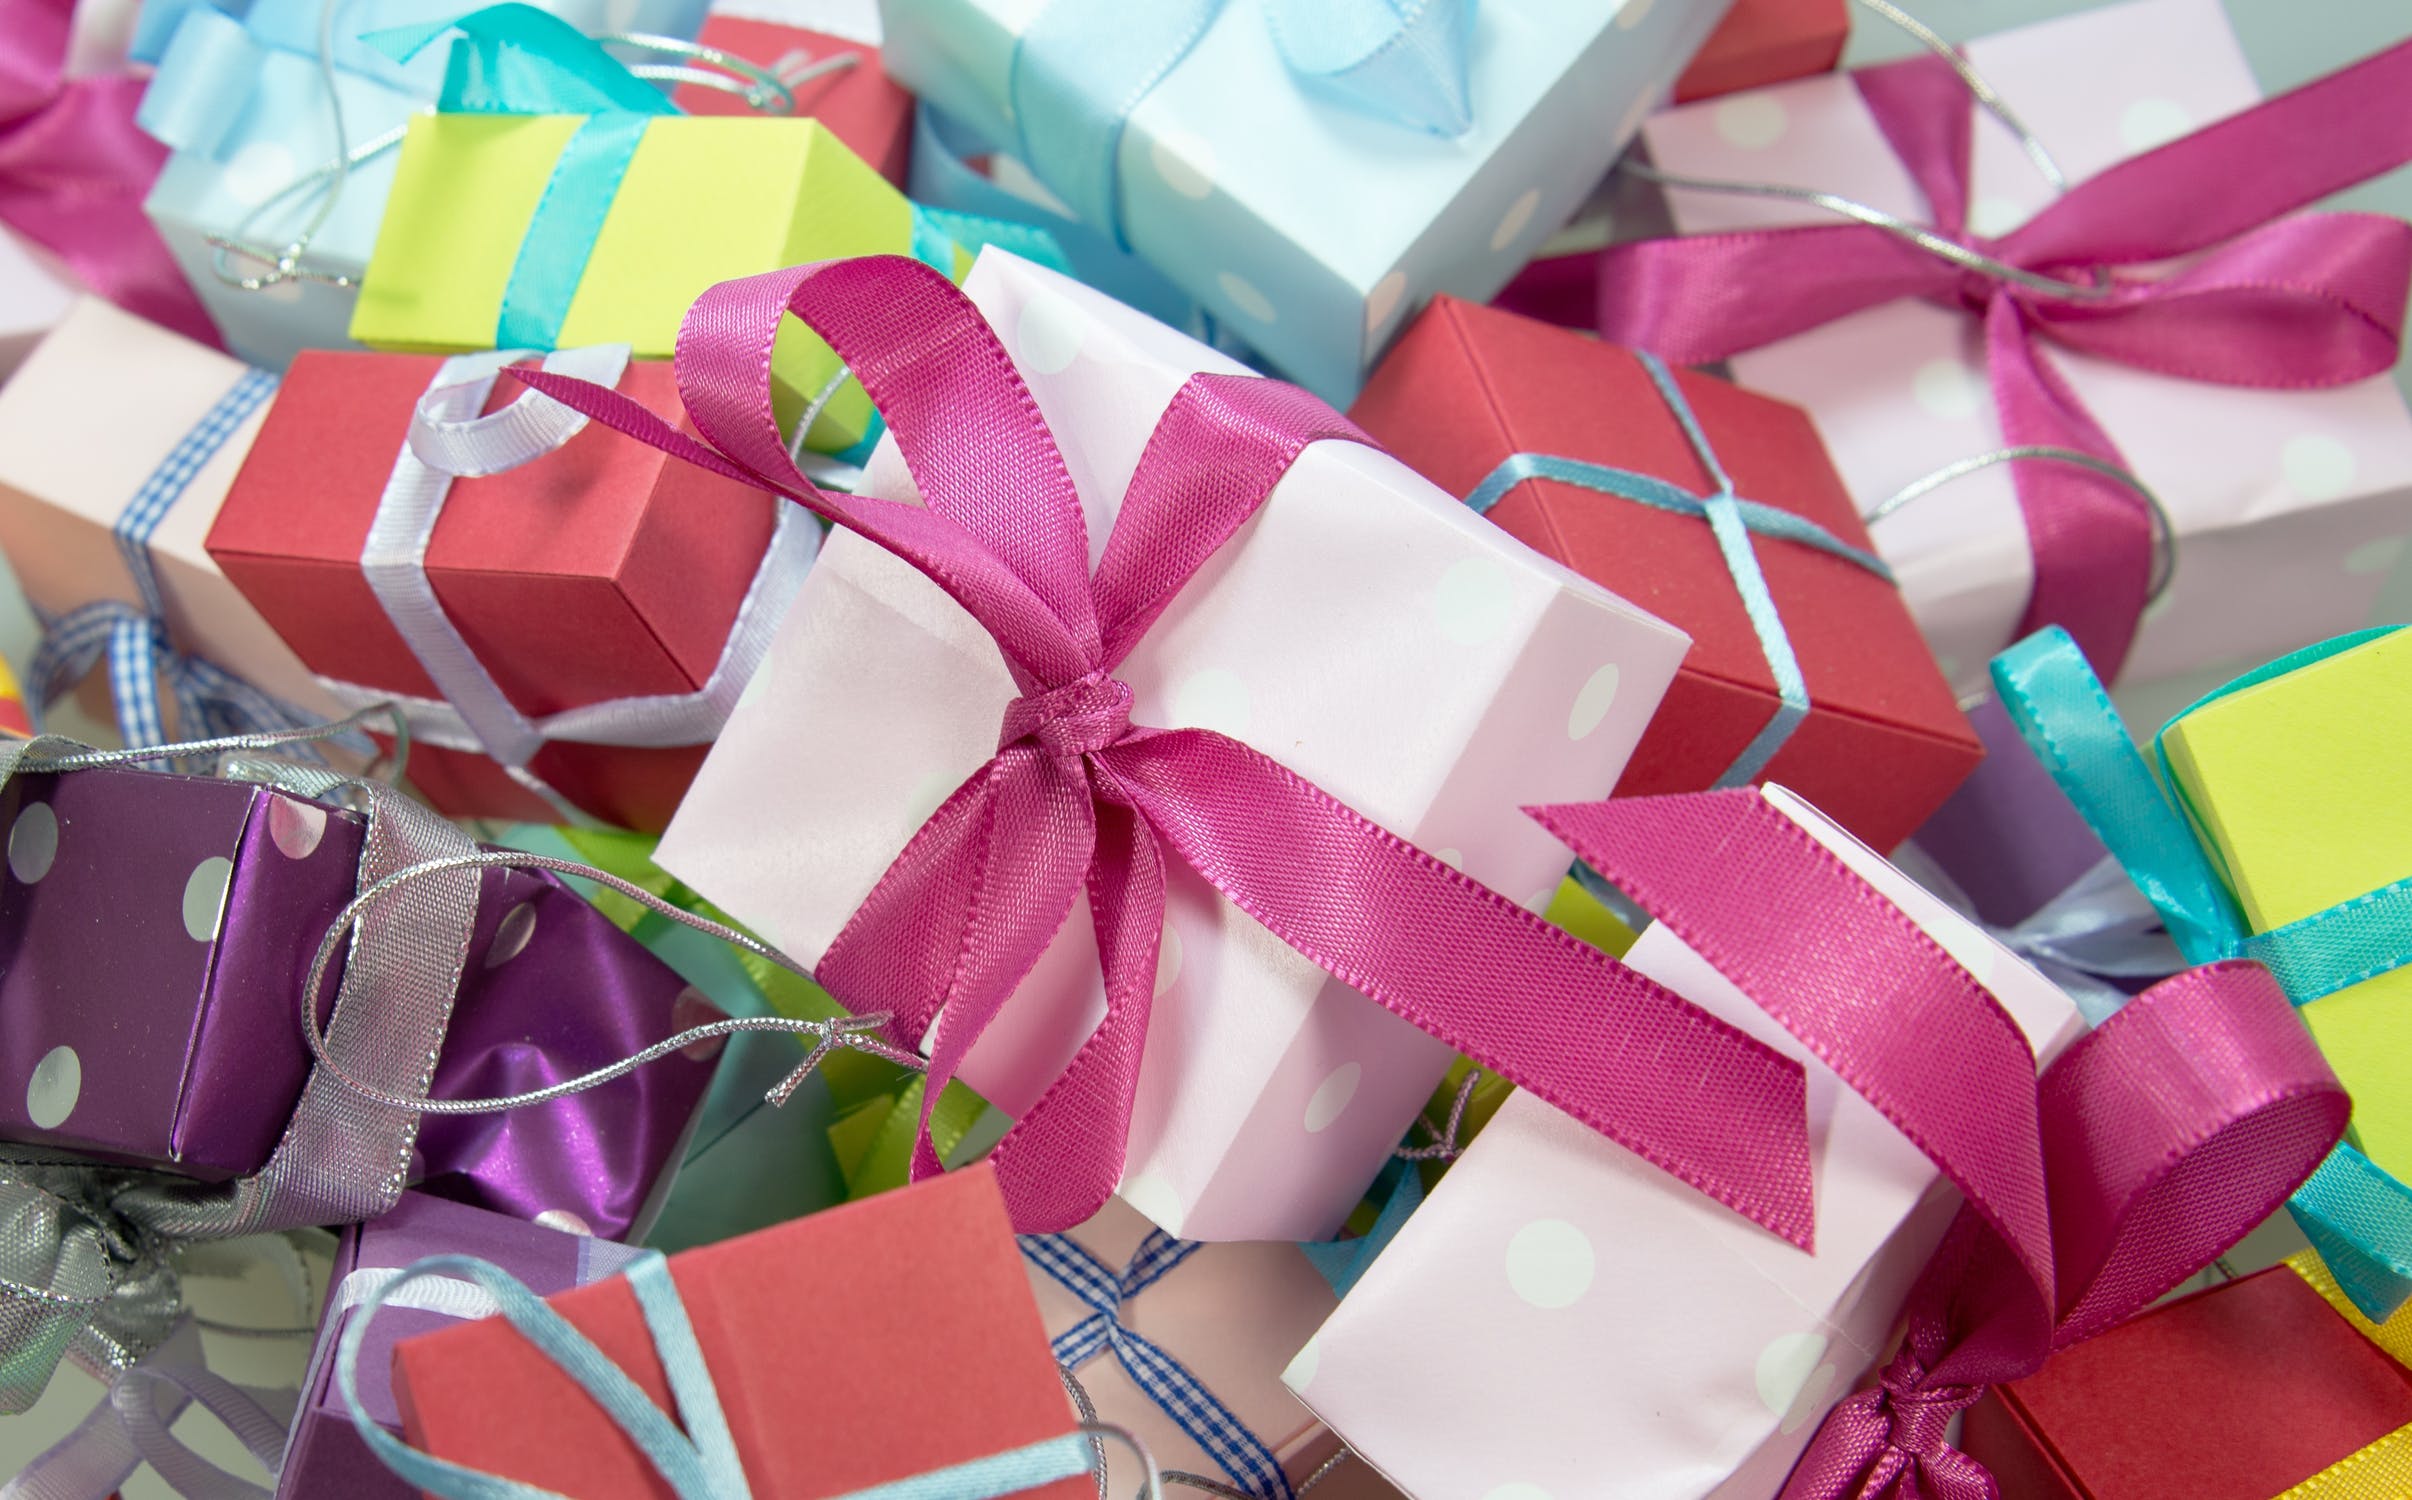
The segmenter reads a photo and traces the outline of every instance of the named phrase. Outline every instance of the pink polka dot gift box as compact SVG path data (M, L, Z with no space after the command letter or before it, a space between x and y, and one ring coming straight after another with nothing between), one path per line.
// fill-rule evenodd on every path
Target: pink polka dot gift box
M1188 581L1119 667L1134 725L1214 728L1254 746L1364 816L1535 913L1546 907L1571 859L1565 847L1519 811L1528 803L1606 796L1684 656L1682 633L1509 537L1387 455L1354 442L1308 444L1251 519ZM844 529L833 534L660 846L658 863L789 954L816 965L917 828L997 751L1000 718L1018 691L991 636L929 579L878 546ZM1168 1232L1190 1239L1324 1239L1336 1232L1449 1064L1450 1049L1316 966L1182 865L1170 868L1152 1005L1119 1190L1125 1202ZM975 266L964 288L1013 361L1060 451L1097 546L1160 418L1195 373L1245 375L1238 364L1088 288L992 249ZM958 1076L1008 1114L1023 1114L1098 1025L1105 998L1093 923L1083 895L965 1059ZM866 493L912 499L915 486L892 442L870 457Z
M1289 1367L1286 1382L1362 1458L1416 1500L1761 1500L1776 1493L1826 1415L1888 1351L1907 1294L1959 1206L1959 1195L1919 1146L1663 922L1644 931L1625 961L1806 1067L1816 1217L1814 1254L1786 1244L1523 1093L1511 1097ZM2046 1064L2084 1029L2072 1002L2025 963L1788 790L1768 786L1755 794L1896 909L1989 991Z
M1884 301L1732 356L1735 380L1808 408L1863 512L1946 466L2036 438L2005 431L2007 331L1984 307L2018 305L2032 357L2156 497L2175 529L2175 573L2143 610L2120 683L2245 664L2364 625L2412 527L2412 415L2388 375L2402 303L2400 277L2337 270L2336 239L2382 240L2386 221L2347 215L2300 216L2260 228L2268 201L2365 174L2365 133L2303 129L2280 145L2254 138L2193 168L2220 185L2192 193L2130 180L2123 196L2095 196L2085 220L2053 215L2108 171L2142 169L2147 154L2256 106L2261 95L2218 0L2135 0L1974 40L1964 51L2075 186L2057 195L2012 133L1978 110L1946 70L1908 118L1968 117L1963 240L2078 282L2116 253L2091 248L2108 238L2204 251L2186 261L2113 267L2114 300L2144 309L2134 319L2101 318L2090 301L2013 289L1971 270L1956 297ZM1826 190L1922 225L1936 222L1930 162L1913 174L1858 82L1867 73L1806 79L1663 112L1641 132L1658 168L1692 177ZM2045 620L2020 623L2041 575L2015 487L2080 480L2083 472L2044 462L1973 471L1882 516L1871 531L1956 686L1978 687L1991 654ZM1843 221L1807 203L1671 188L1668 207L1683 234L1715 235ZM2149 545L2146 513L2130 491L2104 488L2137 552ZM2060 446L2105 451L2081 418L2061 425ZM2342 346L2369 349L2358 379L2336 363ZM2296 290L2298 301L2240 308L2235 298ZM2078 264L2055 266L2052 245L2086 240ZM1937 263L1904 246L1909 275ZM2156 281L2186 289L2146 307ZM2288 346L2278 327L2310 328ZM2368 327L2319 331L2363 316ZM2366 105L2392 109L2397 91Z

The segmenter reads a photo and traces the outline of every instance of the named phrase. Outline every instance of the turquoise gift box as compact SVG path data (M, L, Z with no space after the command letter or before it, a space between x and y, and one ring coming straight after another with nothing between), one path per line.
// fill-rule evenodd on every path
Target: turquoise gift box
M441 85L447 48L429 47L403 65L360 42L371 31L445 21L474 6L464 0L252 0L243 18L207 4L185 4L161 52L137 122L173 152L146 200L146 210L234 354L255 365L281 371L300 350L356 348L347 333L357 292L320 279L292 278L249 292L222 277L211 235L281 249L310 221L332 179L336 135L318 55L321 7L331 2L335 94L354 164L301 262L308 270L359 280L369 259L395 172L401 128L412 114L431 106ZM591 34L624 31L692 39L702 23L706 0L531 0ZM239 257L225 258L230 273L255 276L262 268ZM160 25L146 6L146 32Z
M1292 72L1269 12L1292 10L1274 0L1224 0L1195 43L1129 111L1110 149L1118 225L1126 244L1288 378L1343 406L1397 331L1436 292L1487 302L1582 201L1720 17L1727 0L1464 0L1467 128L1454 136L1387 119L1338 99ZM1047 172L1020 131L1027 122L1082 112L1049 88L1079 86L1107 100L1132 94L1133 77L1113 58L1138 50L1113 38L1073 38L1052 66L1033 66L1029 37L1063 42L1055 0L882 0L884 66L896 79L988 147ZM1072 0L1111 33L1142 11Z

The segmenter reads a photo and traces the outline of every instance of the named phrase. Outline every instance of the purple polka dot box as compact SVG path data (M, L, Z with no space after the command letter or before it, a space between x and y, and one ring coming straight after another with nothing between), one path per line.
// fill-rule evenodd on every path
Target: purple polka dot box
M258 1172L284 1134L311 1067L299 1001L317 945L354 892L366 821L357 814L260 785L124 768L12 777L0 796L0 1139L215 1183ZM457 1001L431 1092L440 1097L490 1096L543 1087L615 1060L720 1012L596 909L547 873L495 869L484 874ZM427 1118L412 1161L414 1183L436 1194L579 1232L620 1239L642 1230L666 1190L717 1060L715 1041L580 1095L508 1113Z

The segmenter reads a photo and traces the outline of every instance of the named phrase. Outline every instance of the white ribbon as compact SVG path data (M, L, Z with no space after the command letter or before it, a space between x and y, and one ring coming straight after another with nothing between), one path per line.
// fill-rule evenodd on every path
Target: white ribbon
M394 627L444 696L431 700L322 677L319 684L348 707L392 702L402 710L415 739L450 749L483 752L526 782L526 764L548 741L658 748L711 742L717 736L748 680L762 664L777 624L816 556L821 533L798 507L780 504L771 542L740 606L723 650L706 684L689 693L619 698L530 719L508 700L444 610L426 573L425 558L453 479L498 474L556 451L585 427L588 418L531 389L497 412L479 415L501 371L533 352L503 349L447 359L414 410L409 435L384 488L361 558L362 571ZM606 345L547 354L543 369L608 385L617 384L630 358L628 345Z

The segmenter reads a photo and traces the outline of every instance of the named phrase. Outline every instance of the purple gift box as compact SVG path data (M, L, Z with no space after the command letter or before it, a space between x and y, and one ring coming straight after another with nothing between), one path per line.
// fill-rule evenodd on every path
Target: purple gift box
M217 1182L258 1172L283 1136L311 1068L297 1010L310 963L323 936L354 892L365 823L359 815L259 785L138 770L99 769L11 778L0 792L0 1138ZM485 871L459 994L432 1090L437 1097L502 1096L547 1086L616 1061L720 1011L663 963L548 872ZM580 1095L499 1114L426 1118L411 1175L429 1191L512 1215L617 1239L641 1233L681 1157L721 1046L717 1039Z
M386 1468L358 1434L334 1375L334 1352L359 1303L397 1270L433 1254L468 1254L494 1263L545 1297L618 1273L637 1252L625 1246L553 1229L416 1192L405 1194L389 1214L343 1231L315 1347L277 1482L278 1500L313 1500L336 1495L352 1500L416 1500L418 1491ZM402 1426L391 1381L391 1349L403 1339L491 1312L491 1301L473 1283L429 1279L404 1290L405 1301L381 1308L363 1341L358 1368L359 1393L369 1418L398 1436Z
M2061 894L2106 856L2106 849L2024 741L1999 700L1989 698L1967 716L1985 748L1985 760L1911 840L1965 891L1981 920L2002 928L2019 923Z

